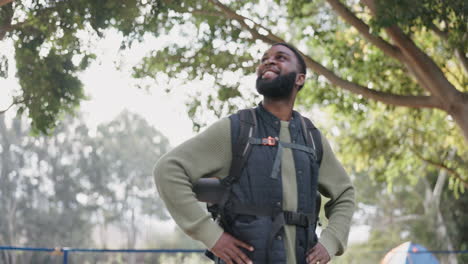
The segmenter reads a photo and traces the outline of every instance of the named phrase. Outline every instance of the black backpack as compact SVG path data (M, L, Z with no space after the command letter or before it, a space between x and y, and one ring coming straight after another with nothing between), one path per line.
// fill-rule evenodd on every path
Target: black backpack
M225 230L229 231L228 224L224 223L224 212L226 203L230 196L232 184L241 178L242 171L248 159L253 145L258 144L262 144L267 145L272 143L269 138L263 139L254 138L256 134L257 120L254 109L244 109L238 111L239 119L239 124L233 124L233 119L231 117L231 132L233 126L238 125L239 131L235 145L232 145L232 158L230 170L228 176L220 181L217 179L200 179L194 186L194 191L200 201L210 202L207 207L212 216L215 220L219 221ZM306 143L306 147L313 149L314 160L320 165L323 157L323 148L320 133L319 131L308 118L302 117L300 114L301 124ZM284 215L286 223L300 225L305 224L309 221L306 215L287 211ZM263 210L260 208L242 205L235 210L246 214L261 215L271 215L270 209ZM321 203L321 196L317 191L316 202L316 210L315 215L317 224ZM205 255L214 260L217 259L212 252L206 250ZM282 225L277 225L271 234L275 234Z

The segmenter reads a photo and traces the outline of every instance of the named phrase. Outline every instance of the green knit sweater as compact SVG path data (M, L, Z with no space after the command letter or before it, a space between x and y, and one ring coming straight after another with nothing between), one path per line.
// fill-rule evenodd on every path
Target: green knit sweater
M227 176L229 171L232 156L230 118L223 118L209 127L203 132L183 143L164 155L157 163L154 170L154 175L158 191L172 217L182 230L194 239L201 241L207 248L211 249L220 237L223 232L222 228L212 220L205 207L197 201L192 190L193 183L202 177L216 177L221 179ZM319 174L319 190L322 195L330 199L325 206L325 214L328 219L328 225L321 233L319 241L327 250L331 257L342 254L346 245L354 207L354 189L349 177L333 153L327 140L322 134L323 156ZM283 196L284 209L297 209L296 180L294 166L291 152L285 151L282 158ZM286 227L285 232L286 237L285 241L288 263L295 263L294 249L295 229ZM288 122L281 121L280 140L285 141L290 141Z

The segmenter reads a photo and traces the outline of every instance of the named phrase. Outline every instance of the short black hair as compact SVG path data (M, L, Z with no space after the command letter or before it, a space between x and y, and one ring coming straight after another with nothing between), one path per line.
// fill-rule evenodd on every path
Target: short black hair
M282 42L279 42L274 44L273 43L272 47L274 46L281 45L286 47L292 51L295 55L299 63L299 71L305 75L306 75L306 65L305 61L303 57L300 53L295 47L290 44Z

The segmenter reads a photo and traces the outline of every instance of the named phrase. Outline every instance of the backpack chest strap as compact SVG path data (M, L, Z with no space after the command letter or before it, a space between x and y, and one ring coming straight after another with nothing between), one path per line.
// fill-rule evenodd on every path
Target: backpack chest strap
M272 171L270 177L277 180L280 173L281 168L280 168L283 150L284 148L288 148L305 152L312 155L313 160L317 160L316 149L307 146L295 143L283 142L271 137L266 138L257 138L249 137L249 144L254 145L260 145L273 146L278 145L277 153L274 160L273 165Z

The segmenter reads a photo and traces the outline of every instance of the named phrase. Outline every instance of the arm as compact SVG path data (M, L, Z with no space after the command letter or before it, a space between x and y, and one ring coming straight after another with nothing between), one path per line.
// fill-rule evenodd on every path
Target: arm
M212 248L221 236L223 232L222 228L212 221L210 216L197 200L192 190L192 184L202 177L217 177L221 178L226 177L229 171L232 153L231 148L230 122L228 118L224 118L217 122L195 137L183 143L166 154L158 161L154 170L154 175L158 191L169 212L182 230L194 239L201 241L208 248Z
M354 188L349 177L339 161L336 158L326 138L322 134L323 153L323 157L319 173L319 190L322 195L331 199L325 205L325 214L329 221L328 225L322 232L319 241L326 249L330 257L343 254L347 243L351 221L355 206L354 199Z

